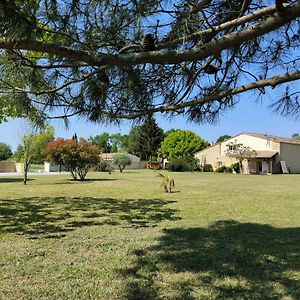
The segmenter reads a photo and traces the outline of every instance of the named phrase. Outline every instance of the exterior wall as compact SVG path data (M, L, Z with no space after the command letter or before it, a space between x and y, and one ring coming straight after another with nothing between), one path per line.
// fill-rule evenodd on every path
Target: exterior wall
M48 162L44 162L44 172L48 173L51 172L55 172L66 171L64 167L64 166L52 165L52 164Z
M145 167L140 165L142 164L138 163L133 163L129 166L127 166L126 165L125 170L132 169L142 169ZM119 167L117 165L113 164L112 163L112 168L113 166L114 170L119 170Z
M281 173L279 169L276 173L276 167L275 158L278 156L276 155L275 157L269 158L261 158L251 159L247 160L248 164L248 172L244 174L266 174L277 173ZM261 171L259 171L258 164L261 163Z
M145 169L147 166L148 161L140 161L140 169Z
M128 153L126 153L130 158L132 162L130 166L126 166L125 169L125 170L128 169L139 169L144 168L144 166L139 157L136 156ZM113 168L117 170L118 168L119 167L113 164Z
M257 165L256 160L252 160L253 159L249 160L244 160L243 163L243 173L246 174L256 174L257 169Z
M195 157L199 160L199 164L202 166L206 163L212 165L214 170L221 166L229 166L239 161L237 159L228 157L226 154L228 148L227 144L234 143L242 144L251 148L257 151L276 151L280 152L280 143L256 137L251 136L246 134L241 134L241 135L234 137L223 142L210 147L203 150L195 154ZM244 160L242 165L244 174L258 174L258 164L260 161L264 165L262 173L263 174L271 173L273 163L279 162L280 159L278 154L274 158L268 159L256 159ZM299 156L299 163L300 161L300 154Z
M282 172L281 166L279 162L273 162L272 165L272 174L281 174Z
M205 164L211 164L214 166L220 153L220 149L219 144L218 144L207 148L195 154L195 157L198 161L201 166L202 166Z
M126 166L125 169L125 170L128 169L140 169L144 168L144 166L141 162L140 164L140 161L132 161L132 164L130 166ZM118 166L114 166L114 165L112 166L116 169L118 169Z
M9 172L16 172L16 169L15 162L9 161L0 161L0 173Z
M143 169L145 166L145 162L140 160L140 158L134 155L127 153L126 153L130 158L132 162L130 166L126 166L125 169ZM112 164L112 167L116 170L118 170L120 168L116 165ZM102 159L108 161L108 162L112 162L112 158L106 159L102 157Z
M279 142L275 142L270 140L263 139L244 134L240 135L232 138L225 141L221 143L221 154L224 155L227 149L227 145L230 143L235 143L242 144L245 146L251 147L254 150L258 150L256 151L263 150L267 150L278 151L279 153L280 147Z
M298 145L296 144L280 143L280 161L285 161L290 173L300 173L300 144Z
M24 171L24 164L22 163L15 163L16 168L16 172L21 173Z
M202 166L205 164L210 164L213 166L214 170L221 166L229 166L236 162L237 162L237 160L233 158L231 158L224 154L222 156L221 151L221 144L216 144L199 152L195 154L196 159L198 159L200 165Z

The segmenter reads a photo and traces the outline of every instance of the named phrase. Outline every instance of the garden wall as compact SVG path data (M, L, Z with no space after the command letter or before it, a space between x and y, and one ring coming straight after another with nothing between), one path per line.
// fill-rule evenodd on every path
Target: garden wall
M9 161L0 161L0 173L9 172L16 172L16 169L15 162Z

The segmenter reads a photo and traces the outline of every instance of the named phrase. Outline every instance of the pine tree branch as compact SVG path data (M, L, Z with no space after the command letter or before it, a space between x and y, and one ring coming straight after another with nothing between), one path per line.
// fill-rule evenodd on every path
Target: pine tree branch
M122 119L133 120L142 117L142 116L157 113L174 112L179 111L183 113L186 108L201 106L207 103L211 102L220 101L227 97L237 95L249 91L261 88L270 87L274 88L278 85L298 80L300 80L300 71L296 71L291 73L290 73L252 82L248 84L237 87L233 89L224 90L222 92L207 96L203 98L180 103L168 105L161 105L157 107L149 108L145 110L135 110L125 111L124 109L122 114L116 113L109 111L102 111L103 115L107 116L109 118ZM66 118L74 116L88 113L90 109L86 108L74 111L73 111L68 114L53 116L49 117L49 119L57 119Z
M157 44L157 49L161 49L172 48L185 43L192 40L200 39L204 36L210 36L213 34L214 36L221 32L221 31L228 30L237 26L242 25L247 23L261 18L266 16L273 15L277 10L275 6L271 6L256 11L245 16L240 17L236 19L232 20L205 30L201 30L186 36L167 42Z
M96 70L91 72L81 77L70 80L60 85L55 88L51 89L36 91L27 90L19 87L14 86L4 80L0 80L1 81L6 84L10 88L16 92L28 94L31 94L37 96L47 94L53 94L62 90L67 87L76 83L78 83L84 81L99 72L99 69Z
M176 104L177 105L162 105L158 107L147 109L147 113L167 112L178 111L191 107L195 107L201 105L211 102L221 100L229 96L233 96L252 90L266 87L270 87L274 88L278 85L293 81L300 80L300 71L296 71L291 73L286 74L272 77L266 79L255 81L248 84L237 87L233 89L229 89L212 95L209 95L203 98L189 101ZM143 116L145 113L145 111L131 111L131 115L113 115L117 118L130 119L134 119Z
M16 49L34 51L48 54L58 56L56 57L66 58L70 60L81 62L85 62L91 65L101 64L102 60L105 56L109 56L111 55L102 54L99 56L92 55L85 51L77 50L55 44L36 41L26 40L15 41L2 37L0 40L0 48L5 49L10 49L14 50Z
M123 67L146 63L165 64L175 64L187 61L197 61L202 60L212 55L218 55L224 50L248 42L257 37L262 36L279 28L300 16L300 3L287 7L284 14L276 14L263 21L256 23L256 25L247 27L238 32L233 32L223 36L216 40L204 45L199 49L195 49L183 51L176 51L172 50L166 51L152 51L143 53L139 53L115 55L106 54L102 53L98 54L93 54L83 51L72 49L54 44L26 40L12 41L5 38L0 38L0 48L9 49L17 49L37 51L54 55L76 61L85 62L91 65L105 66L114 67L114 66ZM269 7L270 12L274 10L274 7ZM238 25L233 22L231 25L234 26ZM247 18L247 16L239 18Z
M300 17L300 3L297 4L286 9L286 13L283 15L275 15L252 26L247 27L240 31L231 33L223 36L216 40L204 45L199 49L195 49L184 51L176 51L172 50L168 51L153 51L145 53L119 55L113 56L107 56L101 61L108 66L129 66L137 64L151 63L162 64L175 64L187 61L197 61L202 60L212 55L219 55L223 50L237 46L250 41L256 38L264 35L277 29L295 19Z

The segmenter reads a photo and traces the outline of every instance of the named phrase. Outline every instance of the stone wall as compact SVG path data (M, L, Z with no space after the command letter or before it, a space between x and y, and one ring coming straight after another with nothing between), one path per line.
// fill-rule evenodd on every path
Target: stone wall
M0 173L9 172L16 172L16 169L15 162L9 161L0 161Z

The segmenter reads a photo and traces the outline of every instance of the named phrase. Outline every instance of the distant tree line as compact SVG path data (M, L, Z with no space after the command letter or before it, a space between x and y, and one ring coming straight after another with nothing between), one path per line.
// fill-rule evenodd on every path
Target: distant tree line
M94 137L90 137L89 140L92 144L97 146L101 149L102 153L107 153L126 152L130 153L139 157L143 160L150 160L157 157L157 152L165 136L163 129L158 126L153 116L149 116L141 125L133 126L128 134L122 135L119 133L110 134L105 132Z
M189 130L173 129L166 131L159 127L153 115L149 115L142 123L132 127L128 134L115 133L111 134L104 132L94 136L90 136L88 140L78 139L75 133L70 140L76 141L78 146L82 140L82 144L87 150L98 149L92 153L129 153L137 156L146 161L161 162L167 158L169 169L176 171L189 170L193 170L197 167L197 163L194 157L195 153L209 146L209 143L193 132ZM54 127L48 126L37 132L31 132L23 136L21 143L13 154L10 146L4 143L0 143L0 160L5 160L9 159L24 163L28 168L30 164L42 164L45 160L47 156L46 148L49 143L54 141ZM218 143L230 139L230 135L225 134L220 136L215 142ZM74 172L74 178L86 177L85 170L82 176ZM51 160L62 165L67 164L64 162L60 162L53 156ZM295 133L291 137L296 140L300 140L299 134ZM74 142L66 142L70 149L75 145ZM96 164L97 159L93 159L93 164ZM123 167L125 159L121 160ZM126 161L126 165L131 164ZM68 169L73 169L69 165ZM48 154L48 160L51 155ZM66 145L65 149L69 148ZM56 142L57 145L59 138Z
M8 145L4 143L0 143L0 161L9 159L12 155L11 147Z
M137 156L146 161L155 161L167 158L171 160L180 159L191 160L196 152L208 146L209 144L191 131L187 130L174 129L164 132L164 130L158 126L153 116L148 116L141 124L133 127L128 134L122 135L119 133L111 135L105 132L94 137L90 137L89 141L100 148L102 153L126 152Z
M150 115L140 124L132 127L128 134L115 133L111 134L104 132L94 136L90 136L87 142L97 147L101 153L130 153L137 156L146 161L161 161L164 157L172 161L178 160L193 161L193 157L194 153L208 146L210 144L194 133L188 130L172 129L165 132L156 122L154 117ZM10 146L4 143L0 143L0 160L6 160L8 159L23 163L27 160L30 160L30 164L43 164L46 158L47 154L45 149L49 142L54 141L55 132L53 127L49 126L37 132L31 132L23 136L21 143L18 146L16 151L13 154ZM225 135L218 139L219 142L231 136ZM72 137L73 141L78 139L76 133Z

